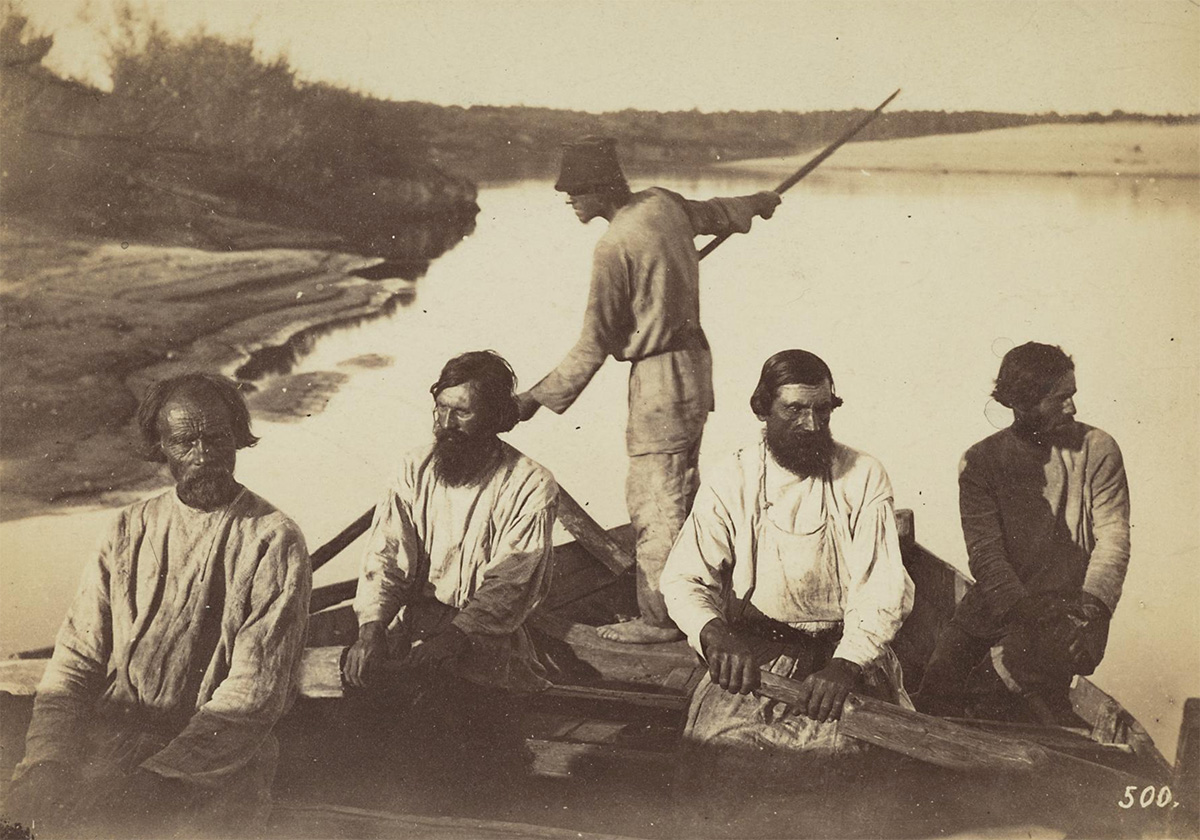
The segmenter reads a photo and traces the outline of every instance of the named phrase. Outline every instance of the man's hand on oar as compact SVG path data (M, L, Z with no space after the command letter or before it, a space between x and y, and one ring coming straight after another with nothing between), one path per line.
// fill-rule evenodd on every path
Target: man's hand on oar
M836 720L840 718L845 703L851 691L858 685L862 667L845 659L833 658L826 667L810 675L800 683L799 694L795 701L785 704L787 713L796 716L805 715L821 722Z
M733 693L747 695L759 688L759 671L751 646L738 634L730 629L722 619L714 618L701 629L700 641L712 680L725 690Z

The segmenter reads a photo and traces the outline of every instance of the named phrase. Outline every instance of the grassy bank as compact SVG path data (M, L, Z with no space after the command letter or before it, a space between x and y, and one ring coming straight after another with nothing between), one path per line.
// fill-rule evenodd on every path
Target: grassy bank
M904 171L935 173L971 173L1161 177L1200 178L1200 125L1162 125L1145 122L1118 122L1114 123L1040 125L963 134L851 143L842 148L821 167L826 170ZM809 153L726 163L719 168L783 177L799 168L813 154Z

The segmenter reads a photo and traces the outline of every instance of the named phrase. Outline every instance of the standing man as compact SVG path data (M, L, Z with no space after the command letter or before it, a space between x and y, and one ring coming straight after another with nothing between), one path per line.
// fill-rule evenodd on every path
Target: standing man
M568 201L582 224L601 217L610 225L595 247L589 298L580 339L551 373L520 397L521 420L528 420L543 405L560 414L569 408L609 356L631 363L626 441L630 462L626 487L627 505L636 536L637 588L640 618L598 629L603 638L624 643L656 643L682 638L666 611L658 586L661 570L697 491L699 447L708 413L713 409L712 364L708 343L700 323L698 255L693 242L697 235L748 232L755 216L770 218L781 198L770 191L744 197L692 201L658 187L632 194L621 169L613 139L592 137L565 146L556 190L568 193Z
M351 686L365 689L381 684L382 667L389 658L403 670L399 689L408 707L383 710L388 720L424 715L416 734L433 736L432 756L446 760L455 745L470 750L513 729L517 700L548 685L524 624L547 592L558 489L549 471L496 437L516 425L518 417L514 374L505 359L490 351L476 351L449 359L431 390L434 400L434 441L408 452L375 512L354 605L360 626L359 637L347 654L343 675ZM465 756L456 770L475 769L479 755Z
M217 375L189 374L154 384L139 407L137 421L149 460L166 462L176 483L173 490L122 509L97 558L87 565L80 588L58 635L54 653L38 689L23 762L18 766L5 809L6 816L72 836L153 836L251 834L265 822L279 749L271 731L296 694L311 588L311 568L303 537L293 521L233 479L237 449L256 444L245 403L233 384Z
M808 756L827 757L851 749L836 724L849 691L858 690L895 703L906 703L898 661L889 646L912 607L914 588L903 564L889 478L878 460L834 441L829 428L832 411L840 405L828 366L818 357L803 350L786 350L768 358L749 404L764 426L762 440L731 457L704 483L662 575L662 591L670 613L710 671L694 692L684 738L703 755L765 769L776 759L787 762ZM760 668L802 682L808 700L785 716L775 713L772 702L751 694L760 684ZM794 771L779 776L788 786L797 783Z
M968 675L978 666L983 685L1003 686L995 693L1012 700L1007 711L987 706L980 714L1071 720L1069 689L1074 674L1092 674L1104 655L1111 616L1119 600L1130 556L1129 493L1121 452L1113 438L1099 429L1074 421L1075 370L1073 361L1060 347L1031 342L1011 349L1003 358L992 397L1015 413L1012 425L972 446L963 457L959 470L960 510L970 569L977 582L966 594L937 643L918 693L918 708L932 714L963 715L969 698Z

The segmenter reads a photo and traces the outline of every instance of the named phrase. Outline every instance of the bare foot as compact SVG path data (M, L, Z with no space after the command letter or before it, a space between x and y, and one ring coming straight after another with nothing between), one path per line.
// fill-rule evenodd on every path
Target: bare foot
M639 617L628 621L598 627L597 632L600 637L610 641L628 644L650 644L674 642L684 638L684 634L675 627L663 627L649 624L643 618Z

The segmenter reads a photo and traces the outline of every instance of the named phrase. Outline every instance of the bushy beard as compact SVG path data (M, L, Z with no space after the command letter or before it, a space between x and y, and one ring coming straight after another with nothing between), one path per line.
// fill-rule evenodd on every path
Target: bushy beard
M435 434L435 443L433 451L433 468L436 476L446 484L457 487L479 483L494 467L499 440L493 435L469 435L457 429L436 429Z
M799 476L806 477L824 474L831 468L834 444L829 427L813 431L791 430L773 430L768 426L766 437L768 450L780 465Z
M226 470L213 466L204 466L195 469L182 476L177 483L176 492L180 500L190 507L206 510L212 510L229 502L236 494L238 486L232 474Z

